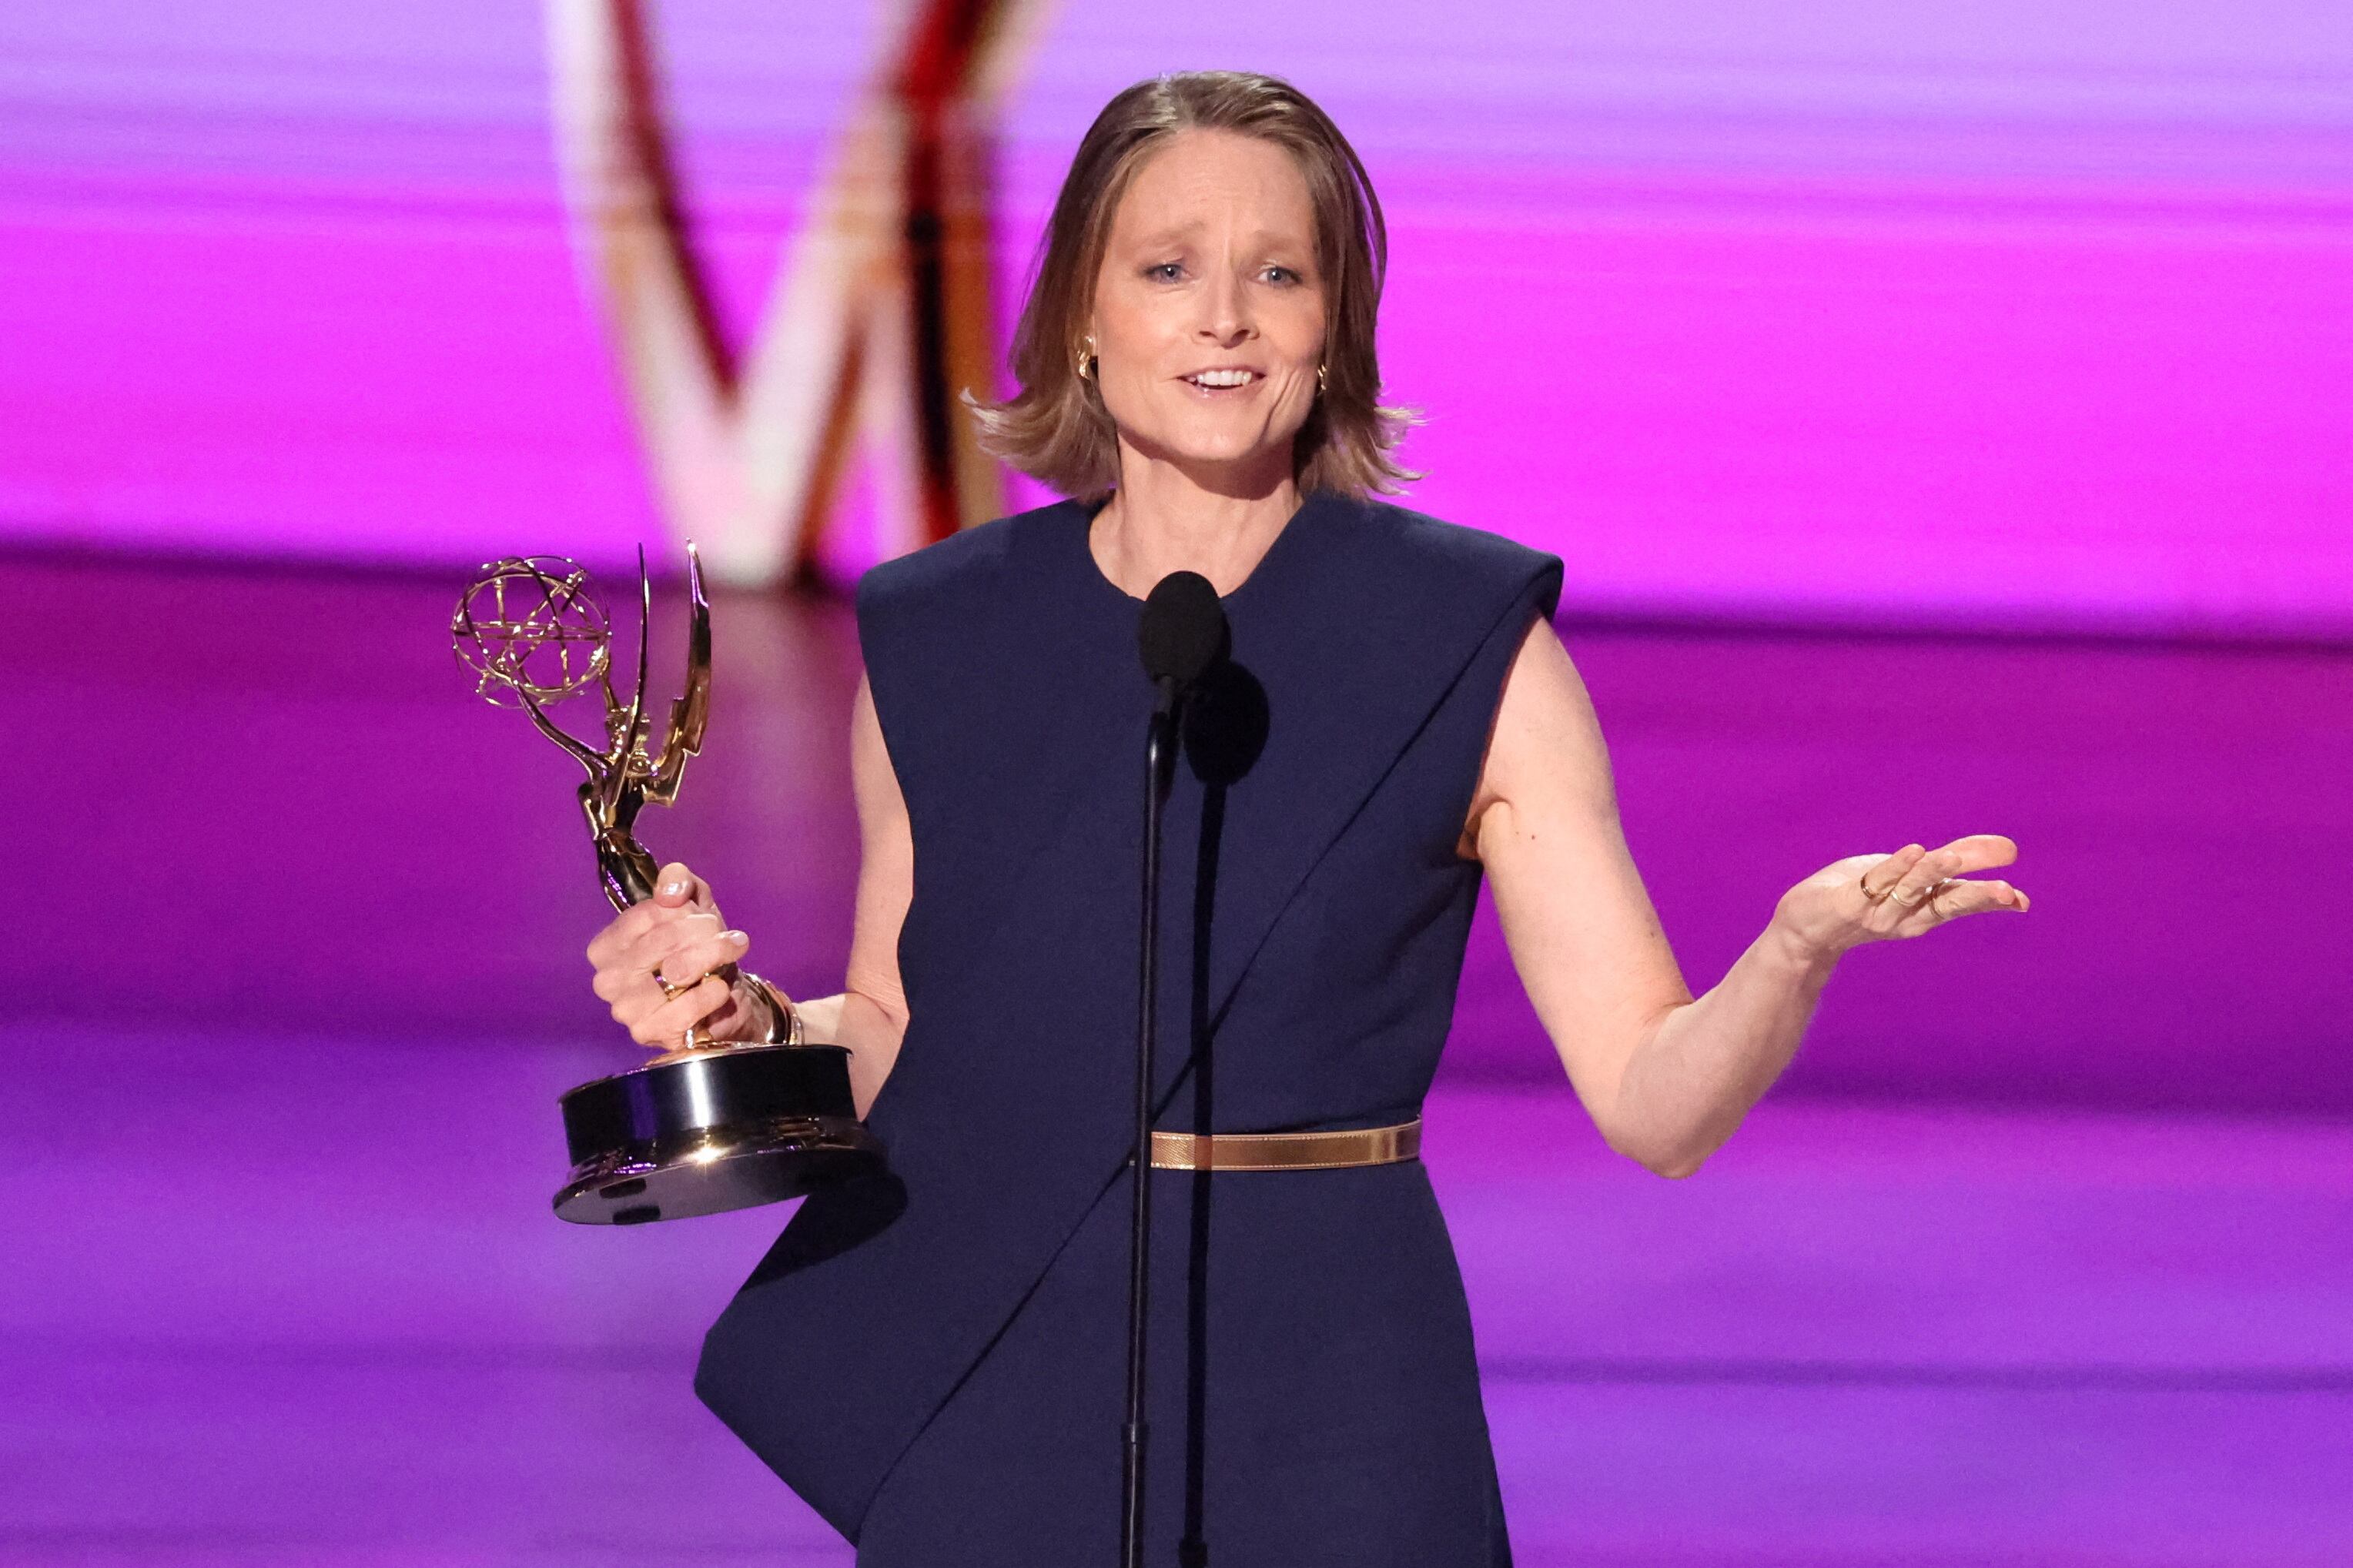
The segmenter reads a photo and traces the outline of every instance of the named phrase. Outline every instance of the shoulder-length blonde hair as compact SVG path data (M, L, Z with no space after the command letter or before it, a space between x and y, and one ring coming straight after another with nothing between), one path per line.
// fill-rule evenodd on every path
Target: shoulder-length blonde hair
M1324 389L1294 441L1294 475L1303 491L1329 490L1361 497L1419 478L1390 456L1412 418L1412 410L1380 405L1375 325L1388 254L1385 221L1364 163L1328 116L1289 82L1247 72L1204 71L1169 74L1136 84L1112 99L1083 138L1056 202L1014 340L1010 364L1020 391L1001 404L965 398L981 425L981 444L999 458L1068 496L1092 499L1113 489L1119 473L1115 426L1092 381L1077 374L1078 346L1092 308L1093 288L1117 204L1142 162L1180 129L1219 130L1260 138L1289 150L1302 169L1311 195L1326 310Z

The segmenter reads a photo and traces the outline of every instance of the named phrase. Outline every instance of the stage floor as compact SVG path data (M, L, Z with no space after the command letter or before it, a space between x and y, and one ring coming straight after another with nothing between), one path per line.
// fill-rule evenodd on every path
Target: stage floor
M2284 1121L1770 1104L1701 1177L1669 1184L1609 1156L1561 1089L1455 1089L1433 1099L1429 1156L1469 1279L1508 1512L1523 1568L1884 1568L1887 1564L2261 1568L2353 1562L2353 1129ZM544 1208L557 1174L554 1094L607 1064L604 1054L499 1040L378 1042L135 1032L9 1038L18 1132L8 1267L0 1276L0 1562L108 1568L405 1568L432 1564L848 1563L849 1554L696 1403L688 1385L698 1337L777 1226L773 1210L621 1232L563 1226Z

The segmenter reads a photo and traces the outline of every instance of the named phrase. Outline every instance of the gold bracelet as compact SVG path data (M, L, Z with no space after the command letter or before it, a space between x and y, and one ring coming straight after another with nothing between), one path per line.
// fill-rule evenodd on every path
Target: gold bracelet
M741 972L744 979L759 992L767 1004L770 1015L769 1024L764 1043L796 1048L805 1045L805 1030L803 1021L797 1010L771 983L749 972Z

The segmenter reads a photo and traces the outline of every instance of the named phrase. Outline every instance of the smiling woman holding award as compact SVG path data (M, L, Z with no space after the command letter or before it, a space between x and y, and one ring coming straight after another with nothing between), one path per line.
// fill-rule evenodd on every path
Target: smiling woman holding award
M879 1568L1103 1568L1116 1561L1293 1568L1502 1564L1509 1558L1462 1288L1419 1151L1419 1110L1445 1040L1476 890L1489 878L1515 964L1577 1094L1610 1145L1663 1176L1694 1173L1783 1070L1841 952L2028 901L2006 882L1966 876L2010 862L2015 847L1994 835L1840 858L1788 890L1749 950L1702 996L1688 992L1620 834L1603 737L1551 620L1563 579L1557 558L1370 500L1409 477L1391 455L1406 420L1381 403L1375 342L1385 231L1364 167L1327 116L1286 83L1254 75L1166 76L1120 93L1089 130L1060 193L1014 350L1018 395L977 411L997 452L1072 500L976 528L870 572L857 596L867 675L850 722L863 855L846 990L795 1005L730 968L747 952L702 882L677 865L593 943L598 993L645 1045L670 1049L696 1025L721 1039L801 1038L848 1047L858 1102L888 1151L890 1173L811 1197L709 1334L696 1385L704 1401ZM1153 1125L1137 1173L1138 1032L1160 1045L1141 1100Z

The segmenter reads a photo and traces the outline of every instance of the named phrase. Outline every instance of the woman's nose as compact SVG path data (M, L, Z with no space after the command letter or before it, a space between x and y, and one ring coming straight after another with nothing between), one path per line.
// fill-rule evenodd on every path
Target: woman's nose
M1245 292L1230 276L1214 281L1202 297L1203 317L1196 331L1205 340L1229 348L1254 335L1254 323L1250 320Z

